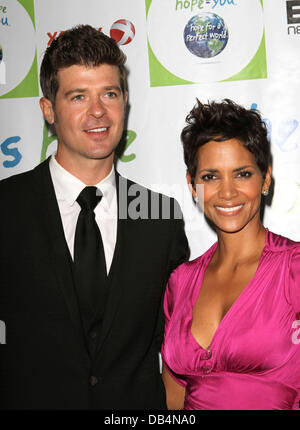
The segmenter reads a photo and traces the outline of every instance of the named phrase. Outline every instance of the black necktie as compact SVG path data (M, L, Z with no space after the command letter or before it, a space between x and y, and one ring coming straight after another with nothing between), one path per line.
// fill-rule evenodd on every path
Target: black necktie
M101 191L92 186L88 186L79 194L77 201L81 207L81 211L78 218L75 234L74 251L74 265L75 281L81 314L85 330L87 334L95 321L96 311L103 312L106 292L106 284L107 276L104 249L100 231L96 222L94 210L102 197Z

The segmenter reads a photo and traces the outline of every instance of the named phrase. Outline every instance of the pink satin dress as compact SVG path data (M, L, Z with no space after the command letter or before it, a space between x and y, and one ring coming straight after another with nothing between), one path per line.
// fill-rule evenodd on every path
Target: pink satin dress
M164 303L165 319L165 335L162 350L162 359L166 368L176 381L186 388L185 410L290 410L299 408L300 394L300 244L267 231L265 244L255 275L222 319L207 349L202 348L191 334L192 311L200 290L205 270L217 247L217 242L205 253L195 260L182 264L171 274L166 291Z

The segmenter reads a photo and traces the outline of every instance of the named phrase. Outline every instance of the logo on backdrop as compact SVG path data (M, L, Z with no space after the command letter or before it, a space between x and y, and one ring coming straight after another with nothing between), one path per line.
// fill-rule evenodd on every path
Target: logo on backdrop
M224 21L221 17L213 13L201 13L191 18L188 22L184 30L184 42L189 51L195 55L202 58L209 58L214 57L223 51L228 41L228 30Z
M287 2L286 0L287 19L287 23L288 25L287 29L288 35L300 35L300 0L288 0Z
M125 45L131 42L133 39L135 35L135 28L133 24L129 20L125 19L120 19L116 21L115 21L111 27L110 30L110 37L114 39L118 44L119 45Z
M0 85L5 85L6 83L6 67L5 62L3 58L3 50L1 44L0 47Z
M268 139L277 146L283 152L290 152L296 150L299 146L298 142L299 138L297 134L295 137L295 132L297 131L299 126L299 122L294 118L282 117L279 123L272 122L269 118L263 118L267 128L268 134ZM250 109L257 110L258 106L256 102L252 103Z
M0 149L3 155L9 158L5 159L2 164L5 168L12 168L17 166L20 162L22 158L21 154L16 146L11 147L11 145L15 145L15 144L20 142L21 138L20 136L13 136L6 138L0 145Z
M49 38L47 45L48 47L52 43L54 39L60 36L64 33L64 30L63 30L59 32L57 31L53 32L55 33L47 32L47 35ZM102 31L102 27L100 27L99 26L98 31Z
M38 83L35 36L34 21L34 0L0 0L0 41L1 45L0 76L0 98L18 98L38 96ZM22 29L22 33L27 37L20 37L20 29ZM18 67L14 67L18 58Z
M162 2L158 0L145 0L147 16L149 65L151 86L178 85L235 80L256 79L267 78L267 73L262 0L254 0L250 2L235 0L166 0Z
M237 3L238 0L176 0L176 10L181 9L190 9L191 12L198 9L203 9L203 4L210 5L211 5L212 9L213 9L217 6L225 6L238 4Z
M135 28L132 22L126 19L120 19L115 21L110 28L110 37L114 39L119 45L125 45L131 42L135 35ZM47 31L48 41L47 46L49 46L55 38L63 34L64 30L60 31L56 31L52 33ZM99 27L97 31L103 31L103 27Z
M0 85L4 85L6 82L6 67L5 62L3 58L3 49L0 43ZM10 25L9 24L8 21L7 12L7 8L6 6L0 5L0 21L1 27Z
M281 168L285 168L290 174L288 177L282 176L279 169L276 179L275 190L272 200L272 211L275 215L273 216L284 216L286 220L286 225L291 225L289 231L293 233L292 230L297 234L297 222L294 222L299 219L300 213L300 184L293 178L298 176L293 174L293 169L298 173L297 157L293 157L292 153L287 159L284 155L281 159ZM300 134L299 122L293 117L286 117L283 111L282 116L277 120L271 120L271 118L263 118L268 130L268 139L283 153L291 153L299 149L299 132ZM256 110L258 107L257 103L253 102L250 108ZM293 158L295 160L294 167L292 162Z
M0 15L1 13L0 22L1 26L6 26L11 25L8 22L7 10L7 6L5 5L1 5L0 3Z
M119 146L116 151L117 157L123 162L129 162L133 161L136 157L136 153L128 153L128 149L135 140L137 136L136 132L132 130L124 130L124 132ZM42 162L50 155L56 150L57 144L57 138L56 134L52 134L46 122L44 122L43 133L43 138L40 158L40 162ZM5 167L14 167L6 165Z

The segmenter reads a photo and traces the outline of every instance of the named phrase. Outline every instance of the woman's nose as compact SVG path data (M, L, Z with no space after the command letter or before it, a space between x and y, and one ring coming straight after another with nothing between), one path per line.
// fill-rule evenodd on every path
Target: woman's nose
M228 178L221 181L219 191L219 197L225 199L225 200L229 200L237 196L237 190L235 184L233 180Z

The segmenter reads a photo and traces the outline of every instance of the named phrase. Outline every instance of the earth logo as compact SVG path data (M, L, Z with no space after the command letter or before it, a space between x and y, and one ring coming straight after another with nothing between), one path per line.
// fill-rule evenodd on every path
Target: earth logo
M206 58L214 57L223 51L228 41L229 36L227 27L223 19L219 16L213 13L201 13L191 18L185 27L184 32L184 41L186 46L191 53L199 57Z

